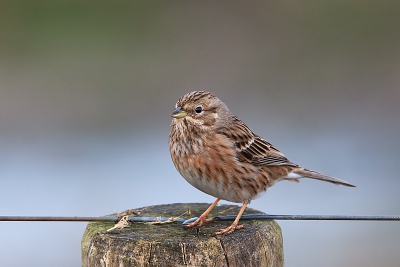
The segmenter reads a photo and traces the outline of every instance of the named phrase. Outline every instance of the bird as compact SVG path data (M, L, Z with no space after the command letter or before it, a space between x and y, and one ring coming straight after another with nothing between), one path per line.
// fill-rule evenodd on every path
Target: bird
M171 131L169 137L169 147L171 158L176 169L187 182L199 190L216 198L212 205L195 221L185 225L185 228L199 227L213 219L207 219L208 215L221 199L231 202L242 204L236 218L230 226L215 232L215 235L223 235L230 234L236 230L245 227L238 223L245 209L250 202L278 181L286 181L298 182L302 178L309 178L350 187L356 186L343 180L314 171L306 169L290 161L276 148L260 136L256 134L242 121L230 112L227 106L212 93L205 91L194 91L181 96L178 100L172 113Z

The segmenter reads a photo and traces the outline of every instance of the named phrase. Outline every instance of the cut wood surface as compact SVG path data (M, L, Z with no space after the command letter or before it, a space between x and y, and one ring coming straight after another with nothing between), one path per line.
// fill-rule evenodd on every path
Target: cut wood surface
M113 223L97 222L89 223L82 239L82 266L86 267L93 266L105 267L116 266L120 267L137 266L260 266L272 266L276 267L283 266L283 240L281 230L278 224L272 220L248 220L240 222L245 224L245 230L236 230L233 234L214 237L213 233L228 226L233 222L227 221L222 222L218 221L208 223L198 229L182 230L182 224L177 222L168 224L152 225L141 223L133 223L128 227L107 232L106 230L113 227ZM181 216L187 219L200 215L211 204L199 203L180 203L173 204L144 207L140 217L177 217L189 209L192 214ZM241 207L234 205L221 205L215 207L209 216L236 215ZM262 212L247 207L244 214L262 214Z

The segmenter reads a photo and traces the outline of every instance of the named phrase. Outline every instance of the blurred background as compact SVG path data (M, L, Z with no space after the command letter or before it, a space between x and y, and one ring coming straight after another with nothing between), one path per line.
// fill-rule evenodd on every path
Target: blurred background
M250 207L273 214L400 215L399 173L400 143L400 1L251 1L130 1L115 3L88 1L1 1L0 10L0 215L75 216L98 216L150 205L180 202L213 202L213 198L191 187L178 173L171 162L168 147L170 115L179 96L194 90L207 90L214 93L258 134L276 146L294 163L355 183L358 188L348 188L306 179L299 184L280 182L260 198L251 203ZM279 221L283 231L286 266L399 266L400 226L397 222ZM0 266L79 266L81 262L80 241L87 223L0 222Z

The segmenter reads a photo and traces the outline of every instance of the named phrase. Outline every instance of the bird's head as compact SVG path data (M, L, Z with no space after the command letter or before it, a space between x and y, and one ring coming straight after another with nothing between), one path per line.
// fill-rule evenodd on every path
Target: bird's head
M225 104L216 97L212 93L203 91L195 91L190 93L183 95L178 101L175 106L175 111L171 115L173 118L173 123L182 123L187 124L192 127L200 128L206 130L216 127L223 126L222 124L226 123L230 121L229 118L233 116L229 111Z

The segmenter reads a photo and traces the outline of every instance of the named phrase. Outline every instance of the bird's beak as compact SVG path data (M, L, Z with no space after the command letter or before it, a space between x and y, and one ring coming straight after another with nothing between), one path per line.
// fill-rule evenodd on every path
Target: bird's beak
M183 117L187 116L187 112L180 107L177 107L173 113L170 115L174 118L185 118Z

